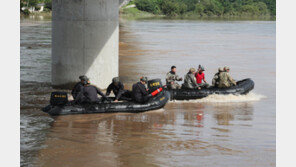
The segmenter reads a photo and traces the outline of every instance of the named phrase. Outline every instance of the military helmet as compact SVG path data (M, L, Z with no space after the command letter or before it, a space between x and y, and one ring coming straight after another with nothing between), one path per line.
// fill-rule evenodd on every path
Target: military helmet
M219 72L223 72L224 70L224 68L220 67L218 69Z
M119 81L119 77L114 77L112 80L113 83L118 83Z
M148 79L147 77L142 76L140 79L140 81L145 82L147 83Z
M205 71L203 66L199 65L199 69L203 71Z
M87 76L83 75L78 77L80 78L78 79L85 81L89 80Z
M190 67L189 72L193 73L197 71L196 70L195 68L191 68Z
M227 66L225 66L224 69L225 71L231 69Z

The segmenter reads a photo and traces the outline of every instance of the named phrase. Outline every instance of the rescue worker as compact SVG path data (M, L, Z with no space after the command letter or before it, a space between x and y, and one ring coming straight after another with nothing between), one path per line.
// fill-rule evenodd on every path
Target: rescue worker
M103 98L109 101L112 101L96 87L92 85L90 85L90 82L88 78L85 82L84 80L83 86L84 86L82 91L78 94L74 102L77 103L91 102L95 102L99 101L97 94L101 95Z
M89 79L84 75L80 76L79 75L80 82L76 83L74 87L71 92L71 96L72 94L74 101L79 93L80 92L83 90L83 83Z
M166 74L166 84L169 89L179 89L182 87L175 81L181 81L183 80L181 76L180 78L176 73L176 66L172 66L171 69L171 71Z
M112 90L115 96L115 98L114 102L118 102L118 100L129 100L130 98L130 92L128 90L124 90L124 85L119 81L119 77L115 77L112 79L112 83L107 87L106 96L109 96Z
M190 68L189 72L185 75L184 79L184 83L183 83L182 87L189 89L196 89L196 88L200 89L200 88L197 83L194 74L196 72L195 68Z
M199 86L200 87L204 87L208 88L209 86L209 85L205 79L205 76L204 71L205 71L203 66L199 65L197 73L195 73L196 81Z
M214 76L212 80L212 86L217 87L218 87L220 78L219 79L219 74L225 70L221 67L220 68L219 66L218 71Z
M147 77L141 77L140 80L140 82L138 82L134 84L133 83L132 90L132 97L135 102L140 103L144 103L148 101L149 99L149 93L145 86L145 84L146 84L148 80Z
M221 88L227 88L233 86L237 85L236 84L235 80L230 76L229 71L230 71L229 67L225 66L224 68L224 72L221 72L219 75L220 80L219 83L218 87Z

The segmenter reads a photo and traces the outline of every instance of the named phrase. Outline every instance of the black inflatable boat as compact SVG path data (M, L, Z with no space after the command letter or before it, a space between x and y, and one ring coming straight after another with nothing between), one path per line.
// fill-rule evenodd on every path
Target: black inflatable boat
M146 111L159 109L165 106L168 101L170 97L170 91L164 90L159 93L153 97L149 99L148 103L142 104L136 103L131 101L121 102L102 102L104 101L93 103L73 104L72 102L68 102L67 92L52 92L51 96L50 105L46 106L42 110L50 115L54 116L59 115L80 114L103 113L127 112L134 113L142 112ZM148 81L149 93L153 92L158 91L158 89L162 87L161 81L157 79L158 80L152 80Z
M217 87L202 88L201 90L195 89L189 89L169 90L170 92L170 99L173 100L181 100L198 99L206 97L209 95L214 94L232 94L237 95L246 94L250 92L254 87L254 81L248 78L249 79L246 79L238 81L236 86L233 86L229 88L215 88Z
M59 115L80 114L102 113L128 112L133 113L143 112L146 111L159 109L165 106L169 99L170 95L171 94L167 91L162 91L155 97L154 97L144 104L140 104L132 102L99 102L95 103L75 104L71 104L70 102L64 105L53 105L51 104L44 108L42 110L52 116Z

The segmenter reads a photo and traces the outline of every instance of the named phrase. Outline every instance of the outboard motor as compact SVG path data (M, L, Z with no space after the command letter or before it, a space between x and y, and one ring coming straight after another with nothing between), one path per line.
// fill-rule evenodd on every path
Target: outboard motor
M51 93L50 104L53 106L64 105L68 103L68 101L67 92L53 92Z
M149 94L153 92L162 87L162 84L161 79L152 79L154 80L149 80L147 84L148 85L149 93Z

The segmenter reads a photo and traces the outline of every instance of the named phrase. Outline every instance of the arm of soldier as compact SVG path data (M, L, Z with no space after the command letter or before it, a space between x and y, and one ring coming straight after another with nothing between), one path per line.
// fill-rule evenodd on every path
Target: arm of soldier
M145 96L148 95L148 91L146 90L145 86L141 87L140 88L141 93Z
M124 90L119 90L118 94L116 95L115 100L118 101L121 97L124 92Z
M191 81L192 82L194 87L197 87L198 86L196 78L193 76L194 77L190 77Z
M103 97L103 98L108 99L106 95L103 93L102 93L100 89L96 87L97 93Z
M203 76L203 80L206 84L208 82L205 80L205 76Z
M166 77L166 82L170 83L174 81L170 75L171 74L167 74Z
M195 88L200 89L202 88L197 84L197 81L195 75L192 79L192 82Z
M106 96L109 96L111 92L111 84L110 84L107 89L106 94Z
M229 81L235 85L236 85L236 81L230 76L231 75L227 73Z
M119 91L115 98L116 103L121 97L122 95L123 94L125 93L124 89L124 86L120 81L119 86Z
M215 85L216 83L216 81L218 78L217 74L216 76L215 74L212 80L212 85Z
M74 101L74 103L78 102L82 99L83 95L83 91L80 91L76 97Z
M124 86L121 82L119 88L120 86L120 90L124 90Z
M178 81L182 81L183 79L183 78L178 76L177 74L176 76L176 80Z

